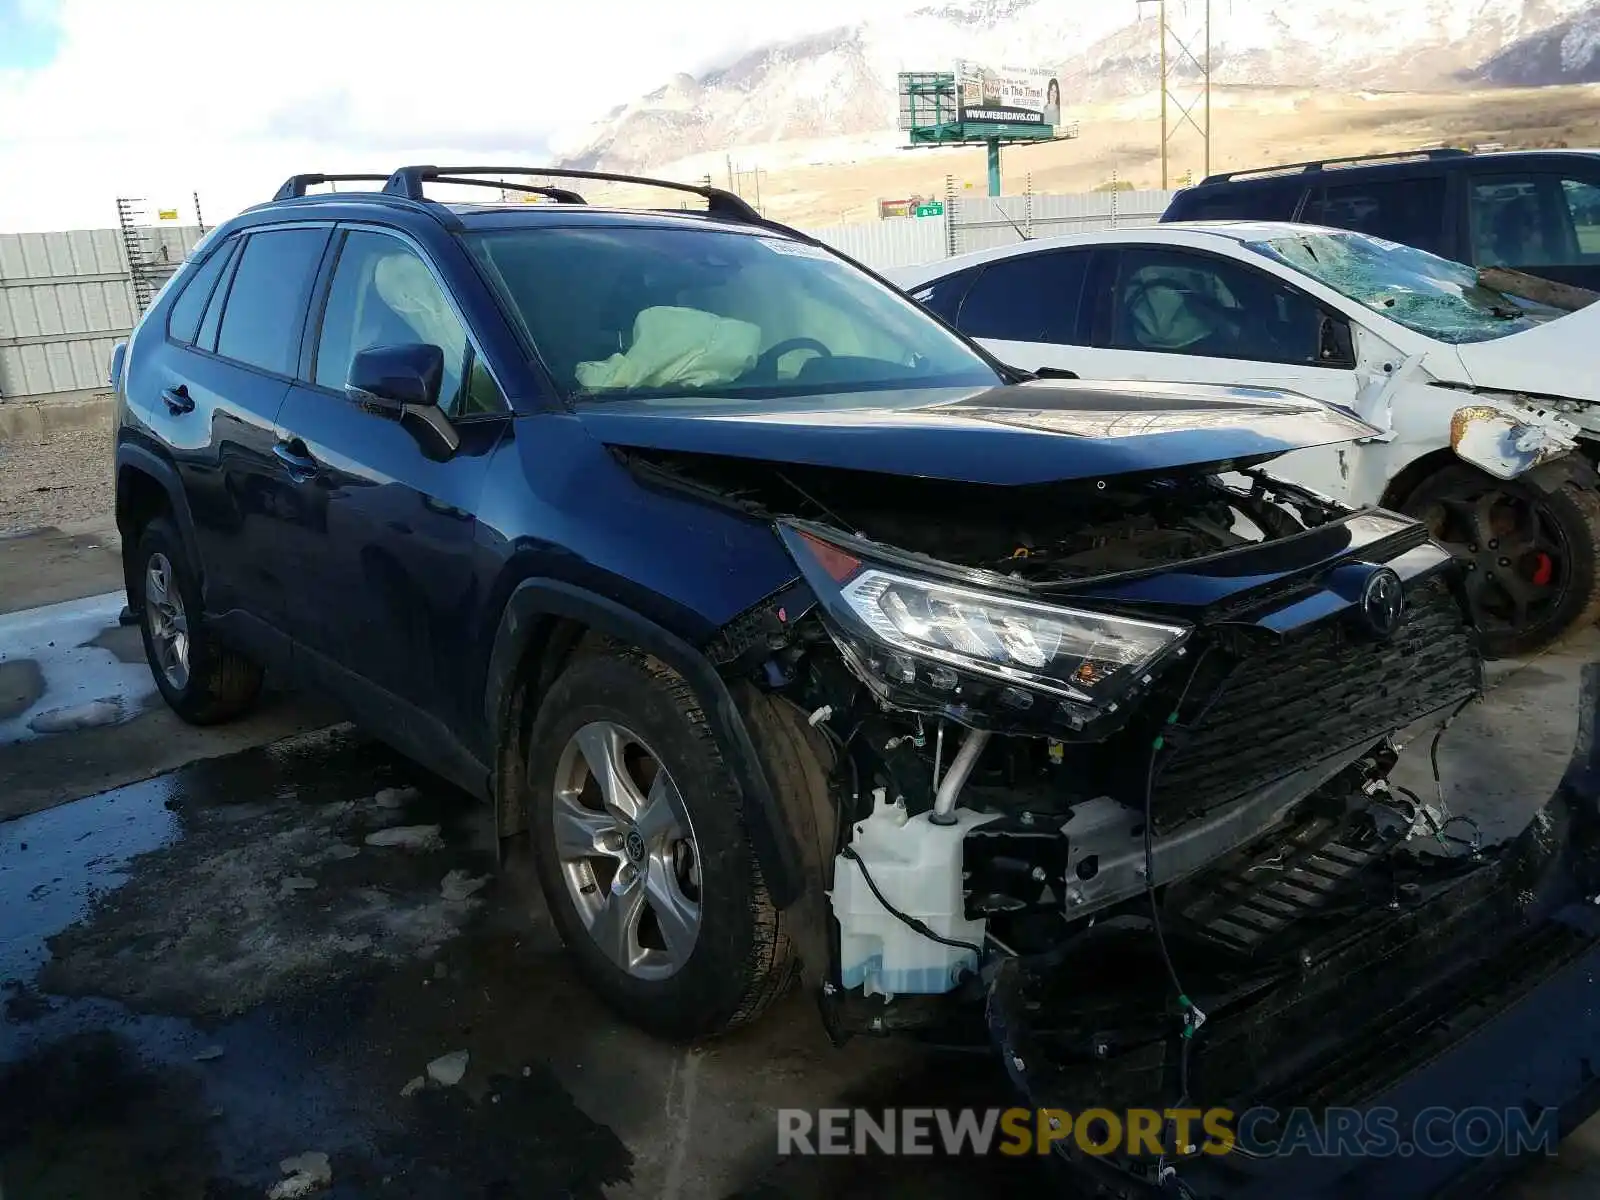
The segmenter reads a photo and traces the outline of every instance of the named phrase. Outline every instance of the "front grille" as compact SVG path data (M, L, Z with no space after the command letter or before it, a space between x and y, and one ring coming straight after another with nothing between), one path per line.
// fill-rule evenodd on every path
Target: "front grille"
M1388 640L1366 638L1334 620L1239 659L1226 674L1197 725L1173 738L1175 748L1159 771L1153 801L1157 824L1166 828L1256 790L1326 758L1367 744L1428 714L1472 695L1481 685L1481 668L1473 631L1446 583L1437 577L1407 592L1407 615L1400 629Z

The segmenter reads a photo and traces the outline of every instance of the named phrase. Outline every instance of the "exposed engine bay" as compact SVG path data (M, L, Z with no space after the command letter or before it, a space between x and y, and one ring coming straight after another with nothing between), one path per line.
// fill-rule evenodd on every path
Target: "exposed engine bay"
M1433 807L1392 794L1385 781L1399 732L1476 694L1481 661L1442 554L1409 522L1380 513L1358 514L1258 471L1182 473L1007 489L711 456L629 454L643 476L776 519L812 594L784 593L727 628L711 652L726 674L749 673L805 711L834 748L838 835L828 872L839 943L838 986L886 998L954 992L991 953L1055 953L1090 926L1132 906L1148 919L1147 893L1193 878L1263 839L1289 838L1312 811L1372 852L1399 827L1401 843L1449 819ZM1384 561L1404 617L1382 637L1359 627L1359 604L1339 607L1342 571L1359 587ZM1215 592L1214 604L1186 609L1140 597L1181 570L1188 588ZM1269 568L1276 581L1268 590L1253 585Z

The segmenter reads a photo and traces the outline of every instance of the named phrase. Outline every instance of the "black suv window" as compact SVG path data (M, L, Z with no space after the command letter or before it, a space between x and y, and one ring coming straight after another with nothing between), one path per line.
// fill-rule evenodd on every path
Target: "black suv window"
M216 349L220 355L284 376L294 375L308 294L329 233L326 228L310 227L267 231L251 235L244 247L227 298Z
M1293 218L1305 187L1299 178L1284 180L1198 188L1178 193L1172 202L1162 221L1245 220L1288 220Z
M966 296L957 325L967 336L1026 342L1077 345L1078 314L1091 251L1071 250L1022 255L989 263Z
M1442 254L1445 247L1444 217L1447 182L1442 174L1346 183L1319 188L1309 199L1301 219L1307 223L1346 229Z
M956 324L959 311L968 289L982 268L974 267L952 274L909 292L912 298L950 324Z
M1600 182L1553 173L1541 174L1475 176L1469 190L1469 215L1475 264L1523 268L1600 263Z
M1314 301L1268 274L1229 260L1185 251L1151 247L1123 251L1113 298L1110 346L1119 349L1166 352L1308 365L1316 363L1322 314Z
M207 303L237 247L239 238L229 238L222 246L214 247L208 257L192 273L169 310L168 334L173 340L185 343L194 343Z
M403 240L381 233L355 230L347 235L339 254L322 319L314 372L315 383L334 389L342 389L355 353L374 346L420 343L439 346L445 354L439 405L449 415L498 411L503 405L492 377L475 360L466 331L425 262Z

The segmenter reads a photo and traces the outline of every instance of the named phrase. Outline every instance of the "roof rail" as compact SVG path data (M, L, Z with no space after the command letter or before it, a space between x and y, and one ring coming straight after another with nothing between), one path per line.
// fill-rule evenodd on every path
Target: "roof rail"
M517 175L569 179L588 179L662 188L696 195L706 199L711 215L745 223L769 224L761 214L736 194L719 188L646 177L566 168L499 167L489 166L445 167L419 165L402 167L389 176L383 189L384 193L414 200L424 200L423 183L428 182L511 188L515 186L472 177L488 175ZM513 189L560 193L556 198L571 202L585 202L579 194L561 189L540 189L524 186Z
M1449 147L1439 147L1422 150L1394 152L1335 158L1214 174L1203 179L1199 186L1228 182L1245 177L1262 177L1317 172L1325 168L1374 162L1420 159L1451 159L1473 155L1471 150Z
M274 201L300 198L306 195L308 187L326 183L363 181L372 182L386 181L390 176L379 174L361 173L363 174L300 174L292 176L279 188L273 197Z

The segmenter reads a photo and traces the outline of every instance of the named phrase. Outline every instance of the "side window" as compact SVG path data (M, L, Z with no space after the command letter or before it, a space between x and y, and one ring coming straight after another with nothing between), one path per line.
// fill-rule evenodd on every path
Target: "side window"
M170 308L168 319L168 336L179 343L194 343L204 312L219 279L223 274L238 245L239 239L234 237L214 249L202 264L197 266Z
M1312 193L1301 219L1307 223L1351 230L1437 253L1444 252L1447 179L1441 174L1332 185Z
M355 354L370 347L421 342L438 346L444 351L444 372L439 407L450 416L499 411L505 406L491 376L474 357L464 328L425 262L399 238L368 231L353 231L346 236L336 264L323 314L314 370L317 385L342 390Z
M1079 310L1091 251L1070 250L1023 255L989 263L969 291L961 308L958 327L971 337L1066 345L1080 344L1077 332Z
M1178 250L1142 248L1123 251L1113 297L1110 345L1117 349L1225 357L1301 365L1317 364L1322 312L1314 301L1268 274L1230 260Z
M217 343L218 354L261 369L286 376L295 374L307 299L329 233L326 228L308 227L267 231L251 235L242 250L226 302Z
M958 312L970 286L982 268L969 268L920 287L910 292L911 298L952 325L956 324Z
M1469 217L1475 264L1524 268L1600 263L1600 186L1592 181L1552 174L1478 176L1472 179L1469 194Z
M1246 220L1291 220L1303 192L1303 183L1297 177L1290 180L1254 182L1195 189L1179 193L1162 221Z
M244 238L236 238L228 260L212 293L194 343L196 348L215 352L221 318L241 256L240 251Z

